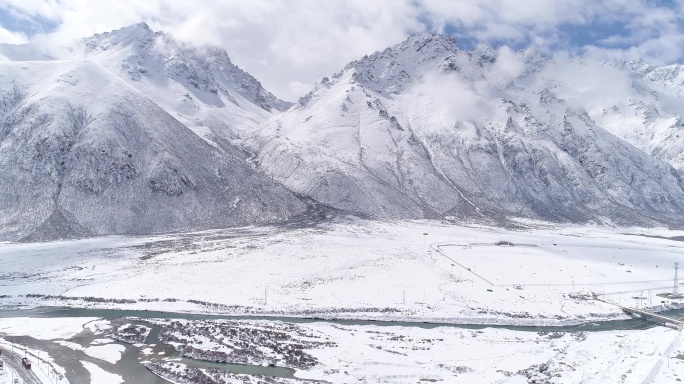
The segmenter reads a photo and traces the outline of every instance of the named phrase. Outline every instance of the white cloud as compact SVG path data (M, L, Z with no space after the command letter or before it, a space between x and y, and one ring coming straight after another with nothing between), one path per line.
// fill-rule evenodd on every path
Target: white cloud
M235 63L255 76L270 90L280 97L294 101L316 80L339 70L348 62L401 41L408 34L430 28L442 31L449 25L456 34L478 40L531 45L545 52L564 47L567 39L558 29L564 26L590 26L595 23L615 22L626 26L629 36L615 36L612 40L589 45L585 51L604 57L632 57L637 54L663 62L682 59L679 50L684 34L681 27L684 1L677 0L678 10L655 5L651 0L477 0L331 0L327 1L307 0L230 0L193 2L170 0L115 0L109 1L71 0L4 0L1 6L22 17L39 17L59 23L57 29L48 35L37 35L32 39L51 44L62 44L75 39L145 20L153 29L165 31L180 39L198 43L219 45L225 48ZM0 39L13 39L20 42L22 36L0 29ZM616 48L628 42L632 47L625 49ZM583 51L582 47L573 47L574 51Z
M552 64L545 69L545 73L539 77L541 82L535 86L540 89L548 85L542 82L546 79L557 79L562 86L553 89L557 96L565 100L567 105L576 109L583 108L588 109L590 113L593 106L598 107L623 103L626 95L633 95L632 80L627 73L593 58L571 59L564 55L558 55Z
M255 76L270 90L280 97L295 100L301 96L299 84L308 84L307 89L315 80L338 70L347 62L400 41L409 33L422 30L424 26L414 17L420 12L411 1L377 0L372 1L362 0L334 1L299 0L295 3L283 0L235 0L188 2L168 0L94 2L87 0L71 0L66 2L31 0L5 0L15 11L28 15L38 15L59 22L57 30L47 35L38 35L33 39L48 44L61 44L86 36L145 20L155 30L163 30L180 39L202 44L211 44L224 46L235 63Z
M445 114L450 121L467 121L472 120L486 113L488 109L488 100L481 95L481 90L477 90L475 86L470 82L463 79L456 73L431 73L423 77L418 89L421 95L427 99L425 102L436 107Z
M15 44L24 44L28 42L27 37L22 33L13 32L6 29L0 26L0 43Z
M489 83L500 84L504 84L518 77L524 69L524 63L519 58L513 50L506 46L503 46L498 49L496 60L487 75L489 79Z
M513 51L505 46L498 49L495 60L491 67L483 70L483 77L475 75L465 80L459 72L427 73L421 80L418 89L425 102L436 107L443 112L450 121L470 121L491 113L491 105L496 105L496 101L501 99L500 88L520 75L524 69L524 65Z

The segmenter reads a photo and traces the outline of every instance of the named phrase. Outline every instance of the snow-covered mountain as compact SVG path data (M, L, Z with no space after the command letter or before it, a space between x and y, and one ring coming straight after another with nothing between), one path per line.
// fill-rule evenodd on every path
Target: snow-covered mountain
M62 49L43 52L38 47L0 45L0 240L53 238L94 234L145 233L206 228L289 219L308 210L299 195L348 212L388 218L448 217L483 220L517 217L576 222L613 222L621 224L683 223L684 199L683 71L681 66L654 67L642 62L598 62L585 58L546 58L531 50L518 52L481 45L469 51L460 50L452 38L434 34L418 34L395 46L348 64L343 70L319 82L294 106L268 93L257 80L233 64L224 50L181 43L143 23L83 39Z
M322 80L291 109L271 119L245 143L256 154L259 167L294 191L341 209L384 217L467 216L471 217L512 216L567 221L594 221L630 224L658 222L681 223L684 211L684 178L674 167L681 168L681 142L664 140L682 130L678 117L682 86L670 80L679 74L657 75L664 69L597 63L587 60L547 59L532 51L513 52L480 45L470 51L460 50L453 39L438 34L418 34L397 45L348 64L342 71ZM624 127L627 120L641 131Z
M0 44L0 101L0 240L55 238L93 234L144 233L197 229L284 220L304 212L308 206L280 184L263 175L245 160L250 155L234 144L243 132L248 132L270 117L291 105L278 99L263 88L257 80L233 64L223 50L180 43L161 32L153 32L144 22L84 39L65 48L44 52L39 47L30 45L16 46Z
M136 89L96 63L82 60L60 61L43 61L0 63L0 239L39 239L100 234L139 233L185 230L284 220L303 212L308 207L288 190L257 172L239 156L224 148L219 149L206 142Z
M130 84L211 144L220 146L223 140L235 142L252 131L265 120L293 105L279 99L265 89L258 80L232 63L225 50L210 46L200 46L179 42L163 32L153 32L146 23L139 23L116 30L95 35L61 47L52 47L47 53L40 46L0 44L0 61L86 60L97 63Z
M225 50L216 47L204 46L199 47L177 41L163 32L154 32L144 22L106 33L97 34L54 54L62 59L84 59L98 63L120 77L147 96L184 124L204 138L214 144L222 139L234 140L240 138L246 132L250 132L264 120L290 107L291 103L280 100L263 88L259 81L232 63Z
M656 158L666 161L679 170L684 170L684 124L681 119L684 114L684 66L680 64L656 67L641 60L632 62L612 61L606 65L616 77L622 74L624 83L628 83L631 87L630 97L625 97L625 93L612 95L617 102L610 105L606 103L597 103L592 115L598 124Z

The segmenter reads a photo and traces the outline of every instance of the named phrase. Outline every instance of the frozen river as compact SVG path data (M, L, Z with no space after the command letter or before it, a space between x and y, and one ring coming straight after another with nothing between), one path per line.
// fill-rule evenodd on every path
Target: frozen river
M513 331L535 333L588 333L627 330L646 330L657 325L637 319L592 322L571 326L505 326L427 323L387 321L330 320L284 317L205 315L199 314L147 311L69 308L55 307L42 307L32 309L0 310L0 318L98 318L110 321L114 325L139 322L126 320L127 317L144 318L199 320L217 320L268 321L299 324L327 323L336 326L367 326L430 330L438 328L451 328L471 330L502 329ZM189 367L200 368L213 368L238 374L265 376L275 378L294 378L295 370L283 367L266 367L255 365L220 363L210 362L181 357L172 346L162 343L159 339L160 326L144 323L152 329L144 345L135 345L119 342L125 349L116 364L108 364L97 360L80 350L66 347L52 341L35 339L29 335L11 337L10 340L21 345L46 352L54 358L55 363L66 369L66 376L70 383L81 383L91 377L89 371L84 368L82 361L94 363L107 372L120 376L124 383L154 384L167 382L144 367L141 361L154 362L169 359ZM67 341L80 345L85 349L103 336L85 330ZM684 310L676 310L665 313L673 317L684 317Z

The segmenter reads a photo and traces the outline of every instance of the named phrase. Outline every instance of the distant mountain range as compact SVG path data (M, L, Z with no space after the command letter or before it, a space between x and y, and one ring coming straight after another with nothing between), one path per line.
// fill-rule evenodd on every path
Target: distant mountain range
M348 64L343 70L320 81L294 105L272 96L256 79L233 64L224 50L180 43L164 33L151 31L144 23L83 39L59 51L43 52L32 46L0 45L0 240L34 240L108 234L142 234L292 220L318 204L347 212L385 218L439 218L500 223L517 218L583 223L681 226L684 209L684 102L684 72L681 65L655 67L643 62L598 62L585 58L546 58L531 50L515 52L482 45L468 51L460 50L453 38L436 34L416 34L399 44Z

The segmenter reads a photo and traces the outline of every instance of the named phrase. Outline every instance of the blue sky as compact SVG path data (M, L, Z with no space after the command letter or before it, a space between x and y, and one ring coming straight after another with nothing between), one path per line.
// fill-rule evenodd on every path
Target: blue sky
M613 36L625 36L629 34L625 24L618 22L607 22L581 26L570 24L559 26L556 32L560 40L548 46L551 49L562 49L577 52L581 52L583 47L590 45L608 45L601 42ZM469 35L468 29L461 29L457 26L451 25L446 25L443 32L453 36L459 41L459 46L465 49L469 49L481 42L478 38ZM528 39L520 41L508 39L504 37L490 39L485 42L495 47L501 45L507 45L515 49L522 49L527 48L532 42ZM616 47L624 49L629 48L630 44L624 43L615 45L610 44L611 47Z
M31 37L38 33L48 33L54 31L59 24L58 21L45 18L39 15L34 15L29 18L24 16L14 14L7 8L0 8L0 25L7 30L25 35L27 37Z
M592 55L600 59L620 58L625 59L643 58L655 64L684 62L684 0L337 0L318 1L314 0L231 0L191 2L172 0L115 0L109 1L77 0L4 0L0 6L0 42L19 43L31 41L46 47L63 46L76 39L145 20L153 29L167 32L179 39L201 44L219 45L227 50L233 61L254 75L278 96L293 99L310 88L313 81L337 71L348 62L401 41L411 32L436 31L453 35L465 50L482 41L495 46L506 45L514 49L532 47L546 54Z

